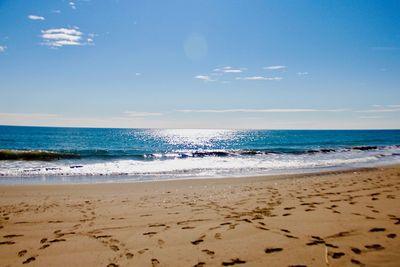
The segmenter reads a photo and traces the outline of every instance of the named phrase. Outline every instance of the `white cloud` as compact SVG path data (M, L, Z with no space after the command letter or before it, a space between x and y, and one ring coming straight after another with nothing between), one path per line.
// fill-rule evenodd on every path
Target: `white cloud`
M131 111L128 111L124 112L125 115L129 117L142 117L157 116L161 116L162 114L163 113L155 112L145 112Z
M288 113L307 112L338 112L347 111L344 109L333 109L329 110L309 109L185 109L181 110L177 110L178 112L187 113Z
M42 16L34 15L29 15L28 18L32 20L44 20L46 19Z
M213 81L215 80L213 80L207 75L198 75L193 77L196 79L197 79L209 82Z
M309 74L308 72L297 72L297 74L299 77L303 77Z
M395 108L396 107L392 108L385 108L377 109L361 110L356 112L363 113L378 113L395 112L400 112L400 106L399 108Z
M272 66L268 66L263 68L265 69L272 70L276 70L283 69L287 68L287 66L281 65L274 65Z
M141 76L142 74L143 73L136 72L135 75L137 76Z
M243 72L244 68L234 68L231 66L226 66L224 67L218 67L214 69L213 68L213 72L226 73L239 73Z
M269 81L278 81L284 79L281 77L271 77L255 76L251 76L249 77L238 77L235 79L240 80L245 80L262 81L260 80Z
M384 105L378 104L374 104L372 109L360 110L356 112L363 113L377 113L394 112L399 112L400 110L400 105L394 104L388 104Z
M240 73L243 71L239 69L227 69L222 71L225 73Z
M59 117L59 115L58 114L40 113L0 113L0 118L4 120L10 119L14 119L18 118L19 119L29 119L48 118L52 118Z
M5 46L0 46L0 53L2 53L6 51L7 47Z
M71 1L70 3L69 1L69 6L73 9L74 9L75 11L76 7L75 3Z
M59 10L52 10L52 13L59 14L62 12Z
M41 36L43 40L43 44L52 47L61 47L66 45L75 46L82 45L93 44L93 38L91 37L86 39L88 42L82 42L84 35L78 28L55 28L53 29L43 30Z

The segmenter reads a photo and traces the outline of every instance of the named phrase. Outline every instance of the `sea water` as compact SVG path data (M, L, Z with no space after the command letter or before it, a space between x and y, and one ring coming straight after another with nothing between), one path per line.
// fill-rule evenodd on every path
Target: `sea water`
M135 181L193 178L210 178L295 173L363 167L371 167L400 162L400 130L251 130L185 129L110 129L0 126L0 184L37 183L85 183Z

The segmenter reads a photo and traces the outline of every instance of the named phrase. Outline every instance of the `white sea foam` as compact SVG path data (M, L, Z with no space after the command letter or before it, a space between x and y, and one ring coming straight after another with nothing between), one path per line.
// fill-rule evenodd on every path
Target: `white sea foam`
M294 155L296 154L270 154L250 156L206 157L195 158L197 157L166 159L160 159L156 157L151 160L124 160L102 161L88 160L84 161L64 160L52 162L34 161L6 161L0 162L0 176L7 177L24 177L28 178L49 177L91 177L92 181L96 183L98 177L114 177L110 180L117 181L123 179L141 180L154 179L174 179L194 177L214 177L235 176L300 172L339 168L364 167L400 162L400 147L387 147L379 149L366 151L350 150L338 152ZM0 183L7 180L0 178Z

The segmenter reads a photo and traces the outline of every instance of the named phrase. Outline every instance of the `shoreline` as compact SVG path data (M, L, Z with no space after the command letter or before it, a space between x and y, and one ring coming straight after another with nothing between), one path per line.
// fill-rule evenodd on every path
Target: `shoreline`
M329 266L355 266L398 266L400 262L400 217L398 201L400 197L400 164L389 166L303 174L237 178L197 179L99 184L17 185L0 185L0 265L65 266L192 266Z
M400 166L400 163L395 163L387 163L379 164L368 167L363 166L359 167L353 167L349 166L345 167L326 167L326 170L316 169L313 171L309 169L303 171L283 173L240 175L236 176L232 175L209 177L188 177L176 178L154 179L135 180L128 178L134 176L117 176L110 175L99 176L97 175L89 176L38 176L30 177L32 176L24 177L1 176L0 179L35 179L40 180L44 178L47 179L77 179L96 178L100 177L108 179L106 181L97 181L71 182L69 181L65 183L58 182L40 183L19 183L15 184L11 183L0 183L0 187L9 186L55 186L78 185L99 185L120 184L143 183L174 182L172 181L200 180L205 181L209 180L214 181L212 180L249 179L257 179L268 180L266 179L275 180L285 178L285 179L296 178L306 176L314 176L327 175L337 173L345 173L355 171L359 171ZM111 180L117 177L127 177L124 179L119 179Z

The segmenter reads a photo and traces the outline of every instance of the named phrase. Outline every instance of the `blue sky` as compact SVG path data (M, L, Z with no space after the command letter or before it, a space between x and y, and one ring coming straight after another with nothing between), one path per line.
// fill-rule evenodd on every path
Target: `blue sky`
M50 1L0 0L0 124L16 125L107 127L218 128L315 129L360 128L400 128L400 1L231 1L162 1L94 0Z

